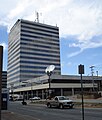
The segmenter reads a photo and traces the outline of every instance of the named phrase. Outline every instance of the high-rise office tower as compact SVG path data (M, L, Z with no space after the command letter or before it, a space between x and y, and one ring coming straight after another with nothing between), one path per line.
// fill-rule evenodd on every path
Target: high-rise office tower
M2 88L7 88L7 71L2 71Z
M9 35L8 54L8 68L7 72L8 82L10 85L11 83L13 84L28 80L29 79L43 75L45 75L45 71L46 67L53 64L55 67L54 74L61 74L60 59L60 54L59 35L59 28L55 26L48 25L36 22L29 21L25 20L19 19L14 25L11 29Z

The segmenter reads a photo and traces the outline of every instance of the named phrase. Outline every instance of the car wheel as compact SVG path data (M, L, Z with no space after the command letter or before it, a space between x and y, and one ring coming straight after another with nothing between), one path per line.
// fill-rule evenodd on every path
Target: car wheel
M49 103L47 103L47 107L50 108L51 108L51 104Z
M61 109L65 108L64 107L63 104L60 104L59 107Z

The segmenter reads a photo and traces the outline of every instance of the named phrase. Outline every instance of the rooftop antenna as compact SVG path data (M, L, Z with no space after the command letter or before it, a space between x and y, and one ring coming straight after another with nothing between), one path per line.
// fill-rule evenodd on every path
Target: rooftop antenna
M36 10L35 14L36 12L36 17L35 21L39 23L39 14Z

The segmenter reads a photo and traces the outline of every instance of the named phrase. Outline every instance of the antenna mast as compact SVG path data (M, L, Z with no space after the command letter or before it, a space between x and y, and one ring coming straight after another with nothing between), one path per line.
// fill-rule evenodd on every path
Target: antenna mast
M36 12L36 17L35 21L39 23L39 14L40 13Z

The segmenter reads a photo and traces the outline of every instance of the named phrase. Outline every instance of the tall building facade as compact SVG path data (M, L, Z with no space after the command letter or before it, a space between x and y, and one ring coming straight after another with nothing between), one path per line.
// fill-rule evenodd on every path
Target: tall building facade
M7 88L7 71L2 71L2 88Z
M8 53L8 67L7 74L8 84L19 84L19 82L22 82L27 80L33 78L40 76L45 75L45 71L46 67L52 64L55 65L54 75L55 74L61 75L60 56L60 52L59 33L59 28L55 26L52 26L36 22L29 21L20 19L17 20L17 21L11 29L9 34Z

